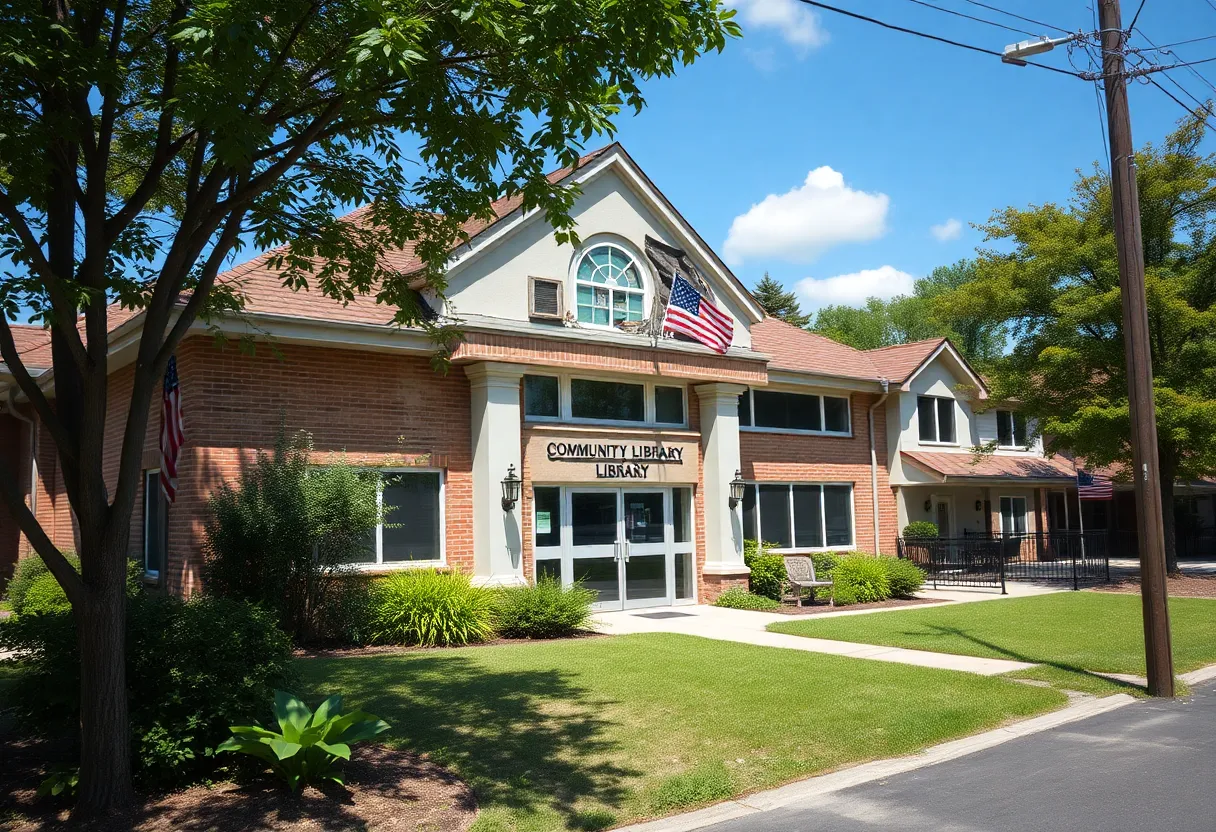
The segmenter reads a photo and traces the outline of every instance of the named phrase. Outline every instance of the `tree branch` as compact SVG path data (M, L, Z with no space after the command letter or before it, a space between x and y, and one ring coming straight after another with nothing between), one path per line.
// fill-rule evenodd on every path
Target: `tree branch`
M4 458L0 455L0 495L18 526L61 586L74 607L83 599L85 588L80 576L50 539L25 502L24 497L17 488L18 479L15 472L10 470Z

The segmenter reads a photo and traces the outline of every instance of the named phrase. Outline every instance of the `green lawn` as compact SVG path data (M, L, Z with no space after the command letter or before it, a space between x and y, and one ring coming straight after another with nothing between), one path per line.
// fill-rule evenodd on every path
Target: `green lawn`
M1041 596L854 616L781 622L768 627L773 631L812 637L1040 663L1045 665L1017 675L1090 692L1101 692L1117 686L1088 675L1084 671L1145 674L1140 596L1090 592L1068 592ZM1175 670L1180 674L1216 661L1216 600L1173 598L1169 600Z
M392 723L391 739L451 766L475 787L481 809L477 832L597 829L672 812L858 761L908 753L941 741L1057 707L1065 701L1058 691L968 674L661 634L300 661L308 700L336 692Z

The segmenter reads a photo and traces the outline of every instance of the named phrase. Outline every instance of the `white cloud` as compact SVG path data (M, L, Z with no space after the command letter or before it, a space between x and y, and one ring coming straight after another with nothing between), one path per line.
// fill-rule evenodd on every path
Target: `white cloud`
M777 29L786 42L805 53L826 43L829 35L823 28L817 15L807 6L795 0L732 0L731 4L738 9L738 19L746 31L748 27Z
M945 222L931 226L930 231L934 238L942 242L957 239L961 236L963 229L963 224L958 219L952 218L948 218Z
M840 243L871 241L885 233L890 197L881 193L868 193L847 187L842 174L826 165L809 172L803 184L781 195L771 194L734 219L722 250L728 262L737 264L752 256L776 257L795 262L811 262L825 250Z
M857 272L819 279L807 277L795 284L794 289L804 310L813 310L832 305L863 306L869 297L878 297L886 300L899 295L911 294L914 288L915 277L887 264L874 269L865 269Z

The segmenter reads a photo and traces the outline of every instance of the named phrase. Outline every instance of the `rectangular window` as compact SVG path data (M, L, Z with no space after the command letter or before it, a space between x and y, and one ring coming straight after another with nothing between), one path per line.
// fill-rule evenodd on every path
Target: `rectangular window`
M561 508L561 491L559 487L536 487L533 492L534 498L534 544L538 548L561 546L561 529L562 525Z
M740 425L746 427L768 428L778 430L792 430L848 434L850 430L849 399L845 397L823 396L764 390L750 390L740 396L739 405Z
M1024 535L1027 529L1026 522L1026 497L1000 497L1001 531L1003 535Z
M749 484L745 490L743 501L743 529L745 537L766 542L777 548L848 548L854 546L852 494L852 485L772 484Z
M1025 416L1014 411L999 410L995 413L997 417L998 447L1023 448L1027 447L1027 433Z
M441 476L438 471L419 472L384 472L381 497L384 510L383 526L381 530L380 563L388 563L441 560Z
M679 387L655 386L654 390L655 408L655 422L665 424L683 424L685 420L684 413L684 389Z
M582 379L572 379L571 384L571 415L575 418L640 422L645 421L645 389L644 385Z
M525 375L523 380L524 384L524 414L529 417L556 418L560 417L560 404L559 381L558 377Z
M691 543L692 537L691 504L692 504L691 489L685 488L674 488L672 492L673 504L673 543Z
M849 419L849 402L847 398L824 396L823 400L824 414L824 431L846 433L850 430Z
M151 578L160 578L166 567L167 545L167 516L168 504L160 487L160 472L158 468L144 472L144 536L143 551L145 575Z
M738 406L739 420L741 426L753 426L751 410L751 390L748 390L739 396L739 402Z
M917 396L917 405L920 440L924 442L934 442L951 443L955 442L955 404L953 399L941 397Z

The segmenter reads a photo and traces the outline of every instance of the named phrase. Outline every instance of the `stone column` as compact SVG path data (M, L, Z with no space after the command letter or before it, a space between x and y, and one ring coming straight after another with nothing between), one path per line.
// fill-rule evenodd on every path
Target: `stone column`
M746 388L737 384L713 383L694 387L699 400L703 458L703 496L706 558L704 572L708 583L728 584L723 578L744 578L750 571L743 561L743 533L741 517L741 506L731 510L728 505L730 482L741 467L739 435L738 397Z
M502 509L502 481L513 464L517 476L522 477L520 383L524 371L517 365L492 362L482 362L466 366L465 371L471 382L471 405L473 469L473 530L475 583L491 585L523 584L521 501L509 512Z

